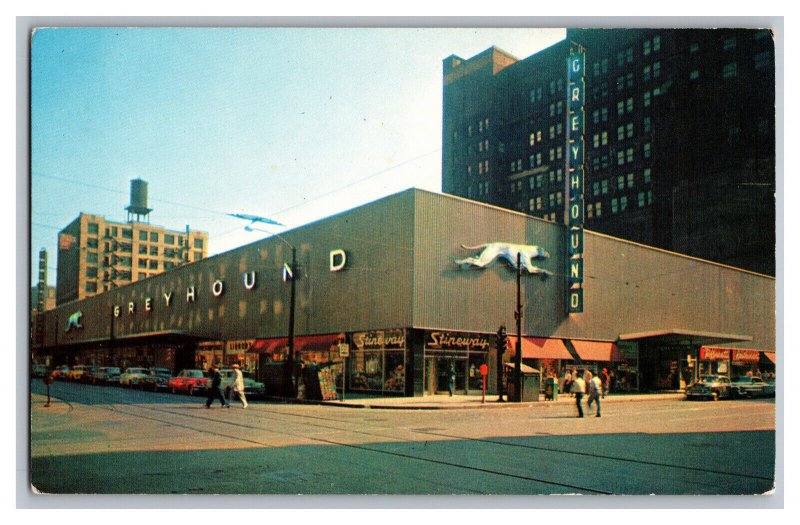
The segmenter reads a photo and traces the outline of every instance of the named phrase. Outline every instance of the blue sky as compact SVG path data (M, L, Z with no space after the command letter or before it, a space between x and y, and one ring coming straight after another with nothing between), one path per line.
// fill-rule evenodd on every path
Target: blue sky
M49 28L36 31L32 39L31 102L31 282L35 284L39 248L46 248L50 256L48 282L56 284L57 233L81 212L103 215L109 220L124 221L131 179L139 177L149 182L150 223L174 229L189 227L209 232L209 254L227 251L265 236L243 231L244 223L224 214L239 211L269 217L292 228L412 187L441 191L441 124L442 60L453 53L467 59L494 44L521 59L564 38L563 29L526 29L136 28Z

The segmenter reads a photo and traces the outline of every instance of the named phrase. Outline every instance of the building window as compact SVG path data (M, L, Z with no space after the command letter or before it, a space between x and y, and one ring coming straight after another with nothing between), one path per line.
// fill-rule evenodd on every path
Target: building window
M653 38L653 51L655 52L660 50L660 46L661 42L660 35L655 35Z
M618 141L620 141L624 140L625 136L625 130L624 126L619 126L617 130L618 137Z
M643 103L644 107L648 107L650 106L651 98L651 93L648 91L644 93L643 98Z
M656 79L660 77L660 61L658 61L653 64L653 78Z
M121 231L122 235L123 238L128 239L133 239L132 230L127 228L123 228Z
M633 97L629 97L626 101L626 111L630 113L631 112L633 111L634 105L634 101Z
M602 202L597 201L595 205L595 214L598 218L602 216Z
M617 112L618 116L622 116L624 114L625 110L625 108L624 101L619 101L617 104Z
M119 251L123 252L124 253L132 253L132 245L128 243L119 243Z
M625 176L620 174L617 178L617 189L620 190L624 190L625 184Z
M98 248L98 239L96 238L88 238L87 241L87 247L90 248Z
M643 55L646 56L650 54L651 50L651 40L647 40L643 42Z
M617 66L623 66L624 64L624 53L622 52L618 52L617 55Z
M645 168L643 172L643 178L645 183L650 183L651 181L651 168Z
M644 207L645 203L645 196L644 192L639 192L637 196L637 204L639 208L640 208Z
M99 234L99 226L97 223L93 223L89 222L87 226L87 230L88 234L95 235Z
M643 124L644 132L646 133L650 133L651 131L651 117L646 115L643 119Z
M737 76L737 63L733 62L733 63L726 64L723 68L723 78L731 78Z
M88 293L96 293L97 291L97 282L95 281L87 281L85 287L85 291Z
M643 154L644 158L649 159L651 156L651 143L648 142L643 145Z
M543 175L537 175L536 180L536 187L541 189L543 180Z
M612 198L611 203L611 210L612 214L614 214L618 213L618 202L616 198Z
M556 195L556 202L559 206L560 205L563 203L563 196L562 192L557 192Z
M627 63L633 63L633 48L628 48L626 51L626 59Z
M624 75L620 75L622 76L617 77L616 81L617 91L620 91L624 89L624 84L625 82Z
M649 81L651 78L651 65L646 65L643 70L643 77L644 81Z
M699 78L699 70L692 70L690 73L689 79L691 80L695 80Z
M86 257L86 262L92 264L97 264L98 260L98 254L95 252L87 252Z
M86 277L89 278L97 278L98 274L98 269L95 267L87 267L86 270Z
M145 245L139 245L138 253L141 254L147 254L147 246Z
M158 268L158 260L150 260L149 263L149 268L157 270Z
M766 51L754 55L754 66L756 70L763 69L767 67L771 64L770 53Z
M535 132L532 132L529 137L529 144L530 146L534 146L536 142L535 136Z
M608 193L608 179L603 179L601 182L601 192L604 196L605 195Z
M626 151L626 162L630 163L634 161L634 149L629 147Z
M692 54L697 53L699 50L699 44L697 43L692 43L689 48L689 53Z
M652 190L648 190L647 193L647 204L650 205L652 204Z
M736 45L736 41L735 37L729 37L731 38L726 38L723 42L723 50L727 51L730 50L735 49Z
M634 185L634 175L633 173L629 173L628 175L627 173L627 186L628 188L632 188Z
M151 256L157 256L158 254L158 247L156 246L151 246L149 252Z
M620 197L620 211L625 211L627 207L627 196L624 195Z
M596 181L592 183L593 195L594 196L599 196L600 192L600 183Z
M146 269L147 265L147 259L140 258L138 261L138 267Z
M625 162L625 154L623 150L619 150L618 152L617 150L617 165L623 165Z
M593 137L593 146L594 148L598 148L599 146L599 134L594 134Z
M634 76L632 72L626 74L626 87L628 88L632 88L633 86L634 80Z
M600 111L598 110L594 110L592 115L593 123L595 124L599 124L600 120Z
M148 235L147 231L143 230L139 231L139 240L142 241L147 241Z
M608 133L605 131L604 130L601 134L601 144L603 145L607 145L608 143Z
M592 203L588 203L586 208L587 218L593 218L593 213L594 207Z
M626 137L628 138L632 138L633 136L634 128L633 123L628 123L626 126Z

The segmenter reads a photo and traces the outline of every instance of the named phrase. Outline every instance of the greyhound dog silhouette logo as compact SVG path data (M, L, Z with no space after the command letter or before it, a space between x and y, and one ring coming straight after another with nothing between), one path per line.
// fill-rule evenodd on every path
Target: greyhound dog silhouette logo
M73 329L80 329L84 327L80 323L80 319L82 316L82 311L79 310L71 315L70 316L67 321L65 332L68 332Z
M542 248L534 245L524 245L500 242L494 242L471 246L461 245L462 249L473 250L482 250L478 255L453 261L463 269L474 267L482 269L488 267L500 258L506 260L512 268L517 269L517 255L521 254L521 266L527 273L540 275L544 277L554 275L550 271L534 266L533 259L542 259L549 258L550 254Z

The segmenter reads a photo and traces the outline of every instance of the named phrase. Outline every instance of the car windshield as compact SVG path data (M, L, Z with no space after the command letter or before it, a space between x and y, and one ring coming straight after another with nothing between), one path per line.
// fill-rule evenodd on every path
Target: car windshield
M199 378L205 377L204 376L204 372L200 370L188 370L184 372L184 377Z

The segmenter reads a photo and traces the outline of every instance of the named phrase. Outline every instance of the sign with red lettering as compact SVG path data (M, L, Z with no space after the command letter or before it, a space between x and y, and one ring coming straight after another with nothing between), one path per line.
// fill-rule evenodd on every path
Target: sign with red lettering
M724 348L710 347L704 347L706 346L700 348L700 359L705 360L718 361L723 360L727 361L730 356L730 351Z
M732 360L739 362L759 362L759 351L755 350L733 349L733 353Z

